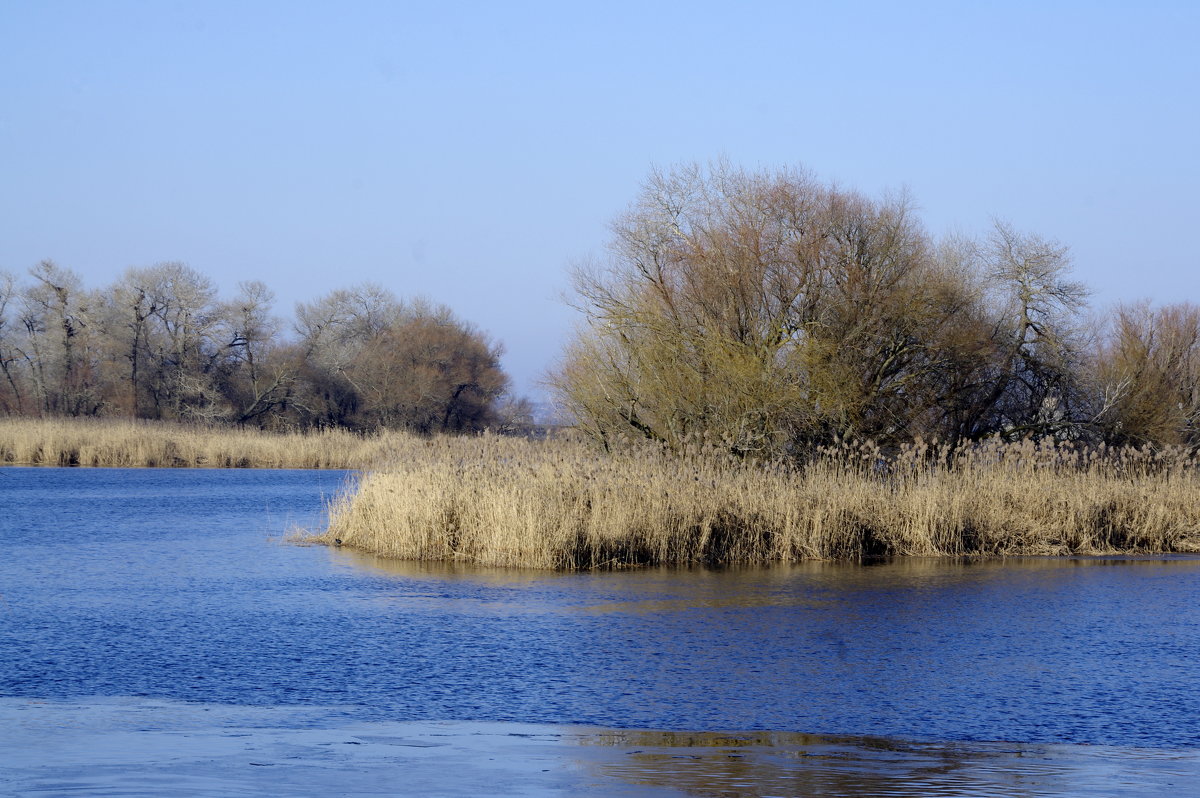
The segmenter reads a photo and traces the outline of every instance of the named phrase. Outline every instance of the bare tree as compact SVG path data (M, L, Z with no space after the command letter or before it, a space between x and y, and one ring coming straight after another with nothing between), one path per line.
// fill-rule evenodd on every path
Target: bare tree
M298 303L296 310L296 325L301 353L301 385L291 404L301 413L303 423L338 426L353 426L360 411L363 399L361 387L355 381L354 368L364 349L394 323L401 313L401 304L394 294L372 282L347 289L336 290L310 303Z
M403 302L377 285L368 284L334 292L297 308L297 326L305 365L300 386L291 401L294 408L308 413L309 422L367 428L405 428L419 432L480 430L494 423L497 403L507 387L507 379L499 365L500 348L445 307L418 300Z
M418 433L479 431L492 425L498 420L497 407L508 386L508 380L500 366L501 348L472 327L458 320L447 308L417 303L407 307L400 318L368 343L353 366L353 377L364 398L362 414L372 425L405 428Z
M554 380L561 400L586 429L601 440L628 433L677 448L696 438L723 444L739 454L799 452L814 442L844 435L902 438L940 423L944 366L965 352L958 322L978 301L961 274L943 267L904 194L877 201L818 182L802 170L748 173L720 162L706 169L694 166L653 173L629 212L616 221L610 260L576 270L574 303L585 313L586 327L570 346Z
M133 417L152 415L150 378L155 351L151 336L152 327L158 312L159 292L155 290L156 280L152 269L131 269L109 290L107 327L110 343L114 349L114 359L124 359L129 365L123 382L128 388L120 403L125 409L125 413Z
M1147 302L1120 305L1114 310L1111 330L1097 358L1096 379L1100 402L1099 420L1108 440L1116 444L1200 445L1200 308L1188 302L1154 308Z
M19 318L24 331L24 344L20 352L28 367L40 412L48 414L92 414L98 411L100 403L95 388L95 357L90 315L91 298L83 289L78 275L47 260L29 270L34 281L21 292Z
M1014 438L1032 435L1078 436L1079 375L1083 356L1077 320L1090 292L1082 283L1068 279L1071 266L1068 247L1033 234L1019 233L1006 222L995 221L992 233L982 247L983 267L996 292L996 320L992 335L999 360L996 379L982 397L979 413L992 417L986 426Z
M236 424L256 423L264 425L292 398L298 371L294 360L278 340L280 321L272 315L273 293L260 281L239 282L239 295L219 307L215 335L220 351L214 377L227 404L230 418Z
M220 320L220 309L216 303L216 289L208 278L182 263L166 262L151 267L128 270L111 292L110 329L116 340L116 345L128 363L128 405L131 413L143 417L213 421L220 417L221 411L217 390L213 383L214 369L220 357L220 344L215 340Z
M17 331L11 312L19 294L15 276L8 272L0 272L0 373L3 377L3 383L0 387L0 408L5 414L16 415L23 414L25 409L23 396L22 379L20 373L24 360L17 338Z
M382 286L366 284L336 291L297 307L296 341L283 339L280 321L272 314L273 294L261 281L245 281L231 300L219 301L211 280L182 263L170 262L130 269L103 292L85 291L77 274L45 260L29 271L32 282L21 286L13 275L0 272L0 414L119 414L134 417L283 427L332 425L358 428L399 427L422 432L479 430L502 423L498 411L509 381L498 363L502 348L446 308L420 300L402 302Z

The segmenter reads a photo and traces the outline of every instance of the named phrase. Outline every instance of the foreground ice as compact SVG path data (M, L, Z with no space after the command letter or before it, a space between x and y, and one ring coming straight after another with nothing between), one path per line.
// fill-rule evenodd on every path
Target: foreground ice
M0 698L0 794L7 796L535 796L766 796L1154 796L1200 794L1200 752L990 743L924 743L883 738L835 737L795 734L642 731L492 722L361 722L361 707L248 707L128 698L52 701Z

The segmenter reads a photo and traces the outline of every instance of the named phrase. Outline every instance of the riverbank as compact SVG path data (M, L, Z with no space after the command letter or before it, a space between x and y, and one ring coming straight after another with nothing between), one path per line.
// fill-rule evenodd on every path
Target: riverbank
M38 466L243 468L362 469L382 459L404 436L397 432L365 436L342 430L324 430L311 432L273 433L249 429L205 427L164 422L57 418L53 419L7 419L0 419L0 464Z
M570 440L535 441L488 436L407 441L388 466L364 476L355 490L332 502L328 529L311 540L395 558L548 569L593 569L646 565L759 563L894 556L1045 555L1200 552L1200 462L1185 452L1092 449L1063 444L991 443L940 453L918 444L888 457L869 444L822 450L803 468L759 467L708 455L677 457L642 448L605 455Z

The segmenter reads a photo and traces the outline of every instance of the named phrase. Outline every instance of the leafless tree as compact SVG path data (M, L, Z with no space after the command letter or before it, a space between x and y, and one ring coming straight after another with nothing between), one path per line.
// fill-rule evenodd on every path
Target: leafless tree
M29 272L33 280L20 294L19 320L24 332L24 342L18 351L25 362L40 413L76 415L96 413L100 403L96 391L94 333L91 324L92 297L84 291L78 275L47 260L35 265Z
M17 278L9 272L0 272L0 373L3 377L3 383L0 387L0 407L6 415L19 415L25 412L21 370L24 360L17 338L18 333L12 314L14 303L18 296Z
M1117 306L1114 311L1110 331L1096 359L1096 387L1102 398L1098 419L1108 440L1115 444L1200 445L1200 307L1190 303L1179 303L1155 308L1145 301Z
M845 435L897 439L944 428L945 368L972 356L974 324L983 312L982 300L963 268L949 268L914 215L910 198L902 194L875 200L818 182L804 171L747 172L720 163L653 173L630 210L615 222L610 259L575 270L575 305L585 313L585 328L569 348L553 381L563 402L584 428L600 439L629 433L677 448L696 438L719 443L740 454L799 452L818 441Z

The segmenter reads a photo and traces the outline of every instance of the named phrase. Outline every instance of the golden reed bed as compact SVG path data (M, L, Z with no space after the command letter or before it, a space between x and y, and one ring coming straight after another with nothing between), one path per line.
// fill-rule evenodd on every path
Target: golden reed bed
M366 467L381 457L401 435L391 434L365 437L341 430L304 433L273 433L225 428L211 428L159 422L71 419L0 419L0 464L23 465L119 467L172 467L345 469Z
M750 466L707 455L676 457L648 450L605 455L567 440L537 441L486 436L405 441L386 468L364 475L355 489L334 500L328 529L312 540L396 558L555 569L580 569L659 564L761 563L819 558L859 558L887 555L982 555L1200 552L1200 463L1186 452L1116 451L1051 445L989 443L945 453L918 444L887 458L871 445L844 445L819 452L804 469Z
M354 548L387 557L551 569L580 569L662 564L728 564L901 555L982 555L1200 552L1200 458L1184 451L1112 450L1032 443L971 445L950 453L919 444L887 457L872 445L844 445L818 451L803 468L753 466L710 454L675 456L642 446L607 455L572 439L536 440L496 436L422 438L401 433L365 437L342 431L278 434L146 422L0 419L0 463L32 465L235 467L368 469L353 488L332 502L328 529L305 540Z

